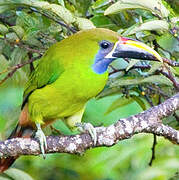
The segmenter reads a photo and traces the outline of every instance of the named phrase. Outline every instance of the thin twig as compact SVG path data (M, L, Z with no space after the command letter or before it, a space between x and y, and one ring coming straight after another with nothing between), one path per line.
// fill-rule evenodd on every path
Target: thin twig
M174 77L169 69L167 68L168 73L163 71L163 70L156 71L162 74L170 80L177 91L179 91L179 84Z
M22 42L17 42L19 43L13 42L8 41L6 38L4 38L0 37L0 40L2 40L8 43L13 46L17 46L21 48L25 49L29 52L35 53L42 54L44 50L42 50L34 49L26 45Z
M158 86L154 88L155 87L147 86L146 86L148 89L153 91L157 93L158 94L159 94L166 98L168 98L170 97L166 94L160 89L159 88Z
M173 67L179 67L179 62L174 61L166 58L162 58L164 62Z
M151 149L152 151L152 156L149 163L149 166L152 166L152 164L155 159L155 151L157 143L157 137L154 133L153 135L153 144Z
M174 83L173 84L177 91L178 90L179 92L179 84L173 75L170 69L169 68L168 66L167 69L170 80Z
M27 51L40 54L42 53L42 50L35 49L31 48L28 46L21 43L17 43L16 45L27 50Z
M135 65L131 67L128 71L132 70L133 69L149 69L152 67L149 65ZM117 69L110 65L110 67L114 70L108 74L111 75L115 73L123 71L126 72L126 68L121 69Z
M1 80L0 81L0 86L2 84L8 79L13 76L14 73L19 69L28 64L29 64L38 59L42 56L40 54L39 56L32 58L26 62L24 63L18 64L14 66L9 68L11 71Z
M153 103L146 93L143 95L144 97L151 107L155 106L153 104ZM140 91L143 92L144 91L142 87L140 85L138 86Z
M32 61L30 64L30 72L34 71L35 69ZM33 58L33 53L32 52L28 52L28 56L30 60L31 59Z
M179 123L179 117L176 113L175 111L173 115L174 116L177 122Z

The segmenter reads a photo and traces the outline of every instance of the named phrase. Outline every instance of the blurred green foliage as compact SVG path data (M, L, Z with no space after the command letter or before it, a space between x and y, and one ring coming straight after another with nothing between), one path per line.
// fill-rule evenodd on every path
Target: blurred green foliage
M19 115L22 102L23 91L24 85L32 68L29 64L19 69L11 76L12 68L44 53L45 50L54 43L63 39L75 32L80 30L97 27L102 27L114 30L122 35L138 39L155 48L163 57L177 61L179 57L179 34L178 0L153 0L149 1L145 0L125 0L121 1L113 0L48 0L44 1L32 0L0 0L0 136L3 140L9 135L16 123ZM156 158L152 167L147 166L151 157L152 135L146 135L140 134L128 140L122 141L113 147L107 148L97 148L89 150L82 156L63 154L56 154L48 155L45 161L41 157L28 156L19 158L13 166L22 170L14 169L9 169L4 175L0 176L0 180L15 179L55 180L60 179L70 179L120 180L127 179L146 180L165 180L171 178L179 179L179 148L165 140L159 137L156 153ZM150 107L151 104L156 105L176 93L176 91L171 81L157 71L161 69L162 63L150 62L141 62L134 60L127 62L121 59L113 63L113 67L122 71L112 74L107 85L102 93L98 95L97 99L92 99L88 104L83 118L85 122L90 122L95 125L109 125L124 117L138 113ZM175 128L179 129L179 116L176 111L176 114L164 120L165 123ZM60 121L56 121L54 127L66 134L71 134L71 131ZM179 72L179 68L169 67L175 79L178 80ZM151 69L131 69L136 65L151 66ZM3 79L8 76L10 77L6 81L2 83ZM34 61L34 66L39 62ZM113 72L112 67L108 71Z

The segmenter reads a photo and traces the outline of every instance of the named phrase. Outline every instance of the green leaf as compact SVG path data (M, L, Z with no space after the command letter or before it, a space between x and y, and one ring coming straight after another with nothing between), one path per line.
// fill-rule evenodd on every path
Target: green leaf
M22 69L20 69L14 73L15 74L11 77L10 81L11 79L11 84L13 84L15 86L24 86L27 81L28 77L26 72L21 68Z
M179 76L179 67L176 67L172 69L176 70L174 72L174 73Z
M22 171L18 169L13 168L9 168L9 169L4 172L4 173L10 177L10 179L17 180L33 180L33 178L29 175L23 171Z
M95 28L94 24L89 20L84 18L81 18L77 17L75 23L78 27L80 30L90 29Z
M20 26L12 26L11 28L17 35L20 39L22 39L24 35L24 29Z
M64 7L65 7L65 5L64 0L58 0L58 3Z
M109 86L111 87L122 86L133 85L147 83L151 83L164 84L170 86L172 85L171 81L169 79L162 75L153 75L145 78L141 77L137 78L136 76L135 78L131 77L124 78L124 77L117 79L114 80L110 82Z
M11 178L5 177L1 177L0 175L0 180L13 180Z
M13 48L10 46L11 45L1 41L0 44L0 51L3 55L5 59L9 59Z
M126 69L127 72L130 68L131 68L136 64L141 61L135 59L133 60L131 60L128 65Z
M130 95L131 98L134 99L134 102L135 100L144 111L146 110L146 106L144 102L141 97L134 95Z
M37 20L25 12L21 11L17 13L17 19L16 23L17 25L25 28L26 29L28 29L29 27L33 28L32 27L36 26L37 23L36 22Z
M141 24L142 23L138 23L131 27L127 29L125 33L123 34L124 36L129 35L135 34L135 33L146 30L150 31L155 30L163 30L167 31L169 28L169 23L168 25L167 21L163 20L150 20L152 21L147 21Z
M157 43L163 48L172 53L175 52L173 51L179 52L179 42L176 38L171 35L172 34L166 33L168 34L163 34L162 36L158 36L157 39Z
M175 23L179 22L179 17L173 17L172 19L171 17L171 22L177 24Z
M167 80L169 79L162 75L153 75L151 76L150 76L146 78L145 78L140 82L143 83L156 83L163 84L171 86L172 84L170 80Z
M6 69L7 69L8 65L9 65L9 61L7 61L5 57L1 54L0 55L0 72L1 72ZM1 80L1 76L0 74L0 78Z
M149 69L148 74L152 74L157 70L161 69L162 65L162 63L158 62L152 62L152 66L150 70Z
M60 5L55 4L51 4L47 2L43 1L38 1L32 0L26 1L18 0L12 1L14 0L8 0L7 2L3 1L0 5L8 4L15 7L21 6L21 5L35 8L40 11L42 11L54 19L58 19L59 18L63 20L66 24L70 24L74 23L77 24L78 28L82 30L83 29L88 29L95 28L95 27L91 21L87 19L79 17L75 17L69 10L64 7ZM35 23L36 23L35 20L36 20L26 13L22 11L17 13L19 17L20 15L22 19L25 19L21 21L26 24L26 26L30 27L34 27Z
M129 98L123 97L119 97L121 98L116 99L109 107L105 113L105 114L109 114L111 112L116 109L124 106L132 103L133 101L134 103L134 99L130 97Z
M69 24L73 23L75 20L74 16L72 14L69 10L64 7L60 5L55 4L51 4L45 1L31 0L2 0L0 3L0 7L5 5L9 5L12 9L13 8L21 6L26 6L32 8L36 8L45 12L52 13L50 14L53 18L53 15L56 15L66 23Z
M10 6L6 5L0 5L0 13L2 13L10 9Z
M0 25L0 34L4 35L5 34L8 32L8 29L5 25L1 24Z
M27 53L24 49L17 47L15 48L14 49L11 54L11 65L17 64L22 62L21 61L25 58L25 57Z
M104 15L114 14L119 12L123 10L132 9L136 9L136 8L149 10L150 11L153 13L158 15L162 17L168 17L169 13L169 12L165 7L160 0L149 0L151 1L145 0L119 0L119 1L115 3L109 7L105 10Z
M7 32L6 37L9 42L15 42L18 38L19 37L15 34L17 33L11 32L9 33L8 34Z
M0 132L4 130L6 123L7 122L5 118L1 116L0 117Z
M68 4L68 8L72 11L70 12L75 12L76 16L78 13L78 17L86 17L87 12L89 9L92 2L91 0L69 0L71 1L68 1L72 3ZM65 4L67 5L66 1Z
M96 15L91 18L90 19L94 24L96 27L101 28L106 28L115 29L113 30L118 29L118 26L114 23L111 21L111 19L105 16L101 15Z
M108 0L97 0L97 1L93 3L92 7L93 9L100 8L110 3L110 1Z
M50 11L57 15L59 16L57 17L60 17L65 23L70 24L74 22L75 20L74 16L71 14L71 12L64 7L59 5L53 4L48 4L48 5L44 7L43 5L42 8L42 9ZM41 3L40 1L39 4Z

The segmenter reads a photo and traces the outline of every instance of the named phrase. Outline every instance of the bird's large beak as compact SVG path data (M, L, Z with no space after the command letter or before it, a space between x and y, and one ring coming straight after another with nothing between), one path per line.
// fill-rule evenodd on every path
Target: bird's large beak
M154 50L148 46L143 43L139 41L128 38L119 37L119 41L116 42L111 52L106 55L105 58L109 58L113 59L118 58L129 58L145 60L149 60L160 61L162 62L162 59L160 55Z

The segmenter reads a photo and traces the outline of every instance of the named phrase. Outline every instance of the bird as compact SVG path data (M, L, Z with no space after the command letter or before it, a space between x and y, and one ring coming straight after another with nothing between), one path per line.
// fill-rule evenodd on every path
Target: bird
M109 65L115 60L121 58L132 58L146 60L162 61L160 55L150 47L139 41L130 38L122 37L116 32L103 28L92 28L94 29L83 30L76 33L63 40L52 45L39 60L38 64L30 75L25 88L22 108L17 125L9 137L10 138L21 137L25 138L30 137L35 133L35 137L38 139L40 148L43 155L45 156L45 149L47 148L46 137L41 129L59 119L63 119L67 126L73 129L77 126L82 129L89 131L95 145L97 141L95 129L90 123L81 123L81 121L87 101L99 94L104 88L108 79L109 74L107 70ZM9 168L18 157L0 158L0 172L2 172Z

